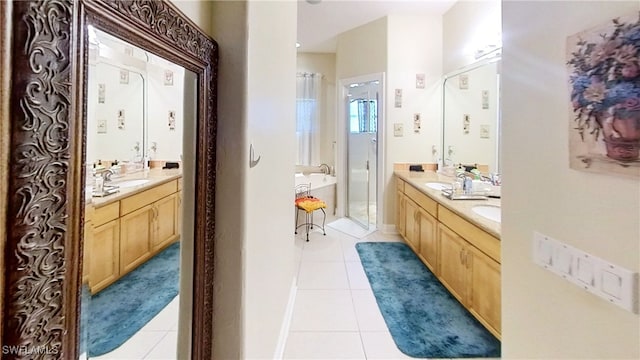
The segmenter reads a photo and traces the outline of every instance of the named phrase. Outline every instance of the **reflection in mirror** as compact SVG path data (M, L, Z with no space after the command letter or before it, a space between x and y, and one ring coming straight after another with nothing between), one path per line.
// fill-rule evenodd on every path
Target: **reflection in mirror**
M445 166L458 164L469 165L477 164L482 172L500 172L499 157L499 123L500 119L499 102L499 56L492 59L480 62L445 77L443 97L444 104L443 115L443 147L442 152Z
M183 145L183 123L195 124L196 100L185 97L185 88L196 89L196 75L179 66L97 29L89 27L89 61L87 65L87 146L85 162L88 166L86 184L88 202L85 208L84 260L81 305L81 352L92 358L136 358L145 353L150 358L176 358L181 251L192 246L186 242L194 236L181 236L182 171L194 171L192 148L185 148L185 170L182 165ZM105 188L116 189L113 193L97 192L97 180Z

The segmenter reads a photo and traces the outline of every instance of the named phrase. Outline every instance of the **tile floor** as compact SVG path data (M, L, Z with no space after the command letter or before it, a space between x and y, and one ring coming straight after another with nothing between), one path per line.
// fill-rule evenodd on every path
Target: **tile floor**
M317 229L310 235L310 242L305 242L305 233L301 232L295 238L296 254L297 294L283 359L322 359L326 360L343 359L411 359L397 349L381 314L354 245L362 241L402 241L398 235L387 235L377 231L360 240L327 227L327 235L323 236ZM175 359L177 338L178 298L175 298L164 310L128 341L116 350L94 359L147 360Z
M399 236L375 232L362 239L356 239L327 226L327 235L323 236L320 232L312 232L309 242L305 242L304 234L296 236L297 294L284 356L285 359L405 359L409 358L398 350L393 341L378 307L355 248L356 243L362 241L402 241Z

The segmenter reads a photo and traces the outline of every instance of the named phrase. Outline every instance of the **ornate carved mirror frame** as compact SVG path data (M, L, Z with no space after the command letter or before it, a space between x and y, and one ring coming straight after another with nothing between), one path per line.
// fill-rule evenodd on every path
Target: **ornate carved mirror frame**
M84 194L84 173L83 158L86 146L85 112L88 24L165 58L195 73L198 80L198 95L195 174L197 202L194 206L193 311L191 329L191 359L212 358L213 298L214 200L215 175L217 44L174 6L163 0L44 0L39 1L0 1L0 43L2 47L0 62L0 101L2 153L0 157L0 219L3 223L0 240L0 267L2 271L0 279L0 345L23 346L50 350L51 354L39 357L73 359L79 356L79 314ZM4 354L2 358L20 358L17 354Z

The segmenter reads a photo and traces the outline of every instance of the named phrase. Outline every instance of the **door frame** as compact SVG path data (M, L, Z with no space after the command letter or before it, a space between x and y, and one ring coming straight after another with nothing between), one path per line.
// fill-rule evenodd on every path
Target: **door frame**
M336 163L337 185L337 210L336 212L338 217L345 217L347 210L347 182L348 130L345 107L348 92L347 87L350 83L376 81L380 81L379 113L378 111L377 134L376 177L376 229L382 229L383 210L383 182L385 170L386 138L385 126L386 122L386 95L385 72L380 72L348 78L339 79L339 86L337 106L338 107L337 128L337 147L335 163Z

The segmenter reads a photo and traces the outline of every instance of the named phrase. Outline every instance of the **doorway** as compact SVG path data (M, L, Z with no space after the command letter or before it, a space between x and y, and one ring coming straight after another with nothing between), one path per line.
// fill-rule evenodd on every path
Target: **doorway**
M379 188L381 169L379 150L381 146L381 138L378 130L382 127L383 111L383 77L381 73L358 78L342 80L344 99L344 126L341 127L345 133L345 145L344 164L345 216L366 230L375 230L379 221Z

